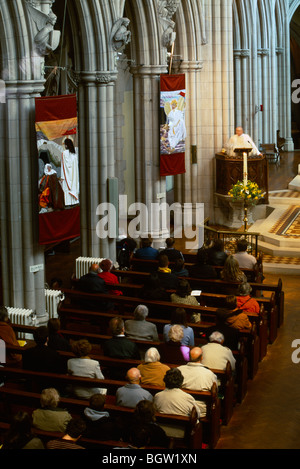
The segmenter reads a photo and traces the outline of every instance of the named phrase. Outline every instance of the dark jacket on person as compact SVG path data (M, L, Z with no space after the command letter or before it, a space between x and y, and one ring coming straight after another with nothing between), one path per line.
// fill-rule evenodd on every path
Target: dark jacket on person
M105 283L105 281L101 278L94 272L90 272L82 276L78 281L77 288L81 291L87 293L109 293L109 290ZM104 310L113 309L113 305L110 301L102 299L80 299L80 303L81 307L88 309L98 309L100 308Z
M66 361L60 356L58 352L45 345L37 345L33 347L28 349L23 352L23 368L28 370L35 371L57 373L66 373L67 371Z

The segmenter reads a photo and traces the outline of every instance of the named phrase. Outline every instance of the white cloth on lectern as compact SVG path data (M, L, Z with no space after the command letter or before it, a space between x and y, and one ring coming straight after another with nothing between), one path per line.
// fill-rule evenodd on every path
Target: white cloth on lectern
M227 144L227 148L226 148L228 156L236 156L236 153L233 151L238 148L248 148L252 147L252 151L248 155L253 156L260 154L260 152L251 138L248 134L243 133L240 137L236 134L232 136L229 140Z
M61 172L62 186L64 193L65 205L73 205L79 203L79 179L78 158L77 154L72 153L68 150L64 150L62 157L62 170Z

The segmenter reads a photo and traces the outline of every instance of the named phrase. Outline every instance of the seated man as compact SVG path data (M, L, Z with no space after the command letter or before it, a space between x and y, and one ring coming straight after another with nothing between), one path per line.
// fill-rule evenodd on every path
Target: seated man
M218 331L214 331L209 337L209 343L202 346L202 359L201 364L211 369L221 370L225 370L229 360L233 372L235 369L235 365L236 361L231 350L223 345L224 343L224 335Z
M172 368L166 372L164 379L166 389L155 394L153 400L156 411L165 414L170 414L190 416L194 407L196 409L198 417L200 417L200 413L196 401L192 395L185 392L181 389L184 379L182 374L179 368Z
M159 339L156 325L146 320L149 312L147 306L141 304L136 307L134 311L134 319L130 319L125 321L125 333L128 338L153 341L158 341Z
M179 281L178 277L172 273L170 268L169 267L169 260L167 255L161 254L158 258L158 267L157 274L162 287L166 289L176 289L178 285Z
M98 263L93 263L90 267L89 272L81 277L78 282L78 286L77 288L81 291L88 293L109 293L107 286L105 285L105 281L101 278L98 275L100 269ZM109 301L94 299L89 300L85 299L80 300L81 306L87 308L92 309L101 307L101 309L113 309L113 305Z
M202 364L202 349L199 347L193 347L190 351L190 361L186 365L182 365L177 368L182 372L183 378L183 382L182 387L188 389L192 390L205 391L210 391L214 383L218 384L217 383L217 376L210 370ZM205 402L201 401L197 401L202 417L206 414L206 406Z
M238 261L239 266L242 270L243 268L247 269L253 269L255 266L257 262L256 258L252 255L247 253L248 243L246 239L239 239L237 243L237 251L234 255L233 253L234 258Z
M152 247L152 240L150 236L147 238L143 238L141 241L141 247L135 251L134 256L135 258L152 260L157 259L159 252L158 250Z
M153 401L153 396L147 390L143 389L140 385L141 374L137 368L130 368L127 373L126 378L128 382L125 386L118 388L116 392L116 404L122 406L128 407L135 408L138 402L142 400L146 400Z
M104 344L104 354L113 358L125 358L140 359L140 354L137 345L125 336L125 328L124 321L119 317L115 317L110 320L109 326L112 333L112 338L107 340Z
M173 262L177 260L178 259L182 259L184 262L184 258L182 252L176 249L175 248L175 239L173 238L167 238L166 241L166 249L160 252L160 256L162 254L168 255L167 256L170 262Z
M84 408L83 415L83 419L86 424L86 430L83 435L88 438L100 438L104 440L118 440L120 437L120 431L118 427L114 418L110 414L105 407L106 395L102 394L95 394L90 397L88 406Z

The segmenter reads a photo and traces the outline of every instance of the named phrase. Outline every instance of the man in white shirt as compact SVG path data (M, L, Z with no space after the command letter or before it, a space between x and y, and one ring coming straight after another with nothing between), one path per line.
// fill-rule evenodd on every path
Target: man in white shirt
M237 252L233 255L236 259L238 262L240 268L243 269L253 269L255 266L257 262L256 258L252 255L247 252L248 244L246 239L242 239L237 241Z
M249 154L250 156L254 156L262 154L261 153L249 135L244 133L243 128L241 127L237 127L236 130L236 134L231 137L228 142L226 146L226 149L229 156L236 156L236 154L234 150L238 148L252 148L252 150Z
M225 370L228 362L230 363L232 371L236 370L235 369L235 365L236 361L231 350L227 347L223 346L224 340L224 335L218 331L214 331L209 337L209 341L206 345L202 346L202 354L203 352L202 360L202 364L206 366L211 369L221 370Z
M178 367L182 374L184 379L183 382L182 387L190 390L205 391L210 391L214 383L218 384L217 383L217 376L209 369L203 365L202 360L202 349L199 347L193 347L190 351L190 361L186 365L182 365ZM200 410L202 416L206 414L206 403L202 401L197 401L198 406Z

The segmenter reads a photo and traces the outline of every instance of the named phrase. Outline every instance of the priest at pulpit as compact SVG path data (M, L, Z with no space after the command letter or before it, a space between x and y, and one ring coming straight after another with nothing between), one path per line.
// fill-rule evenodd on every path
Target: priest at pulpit
M238 127L237 126L235 135L232 136L228 141L226 147L227 155L230 156L236 156L236 150L239 148L252 148L252 150L249 154L249 156L252 156L261 155L261 153L249 135L244 133L243 129L242 127Z

